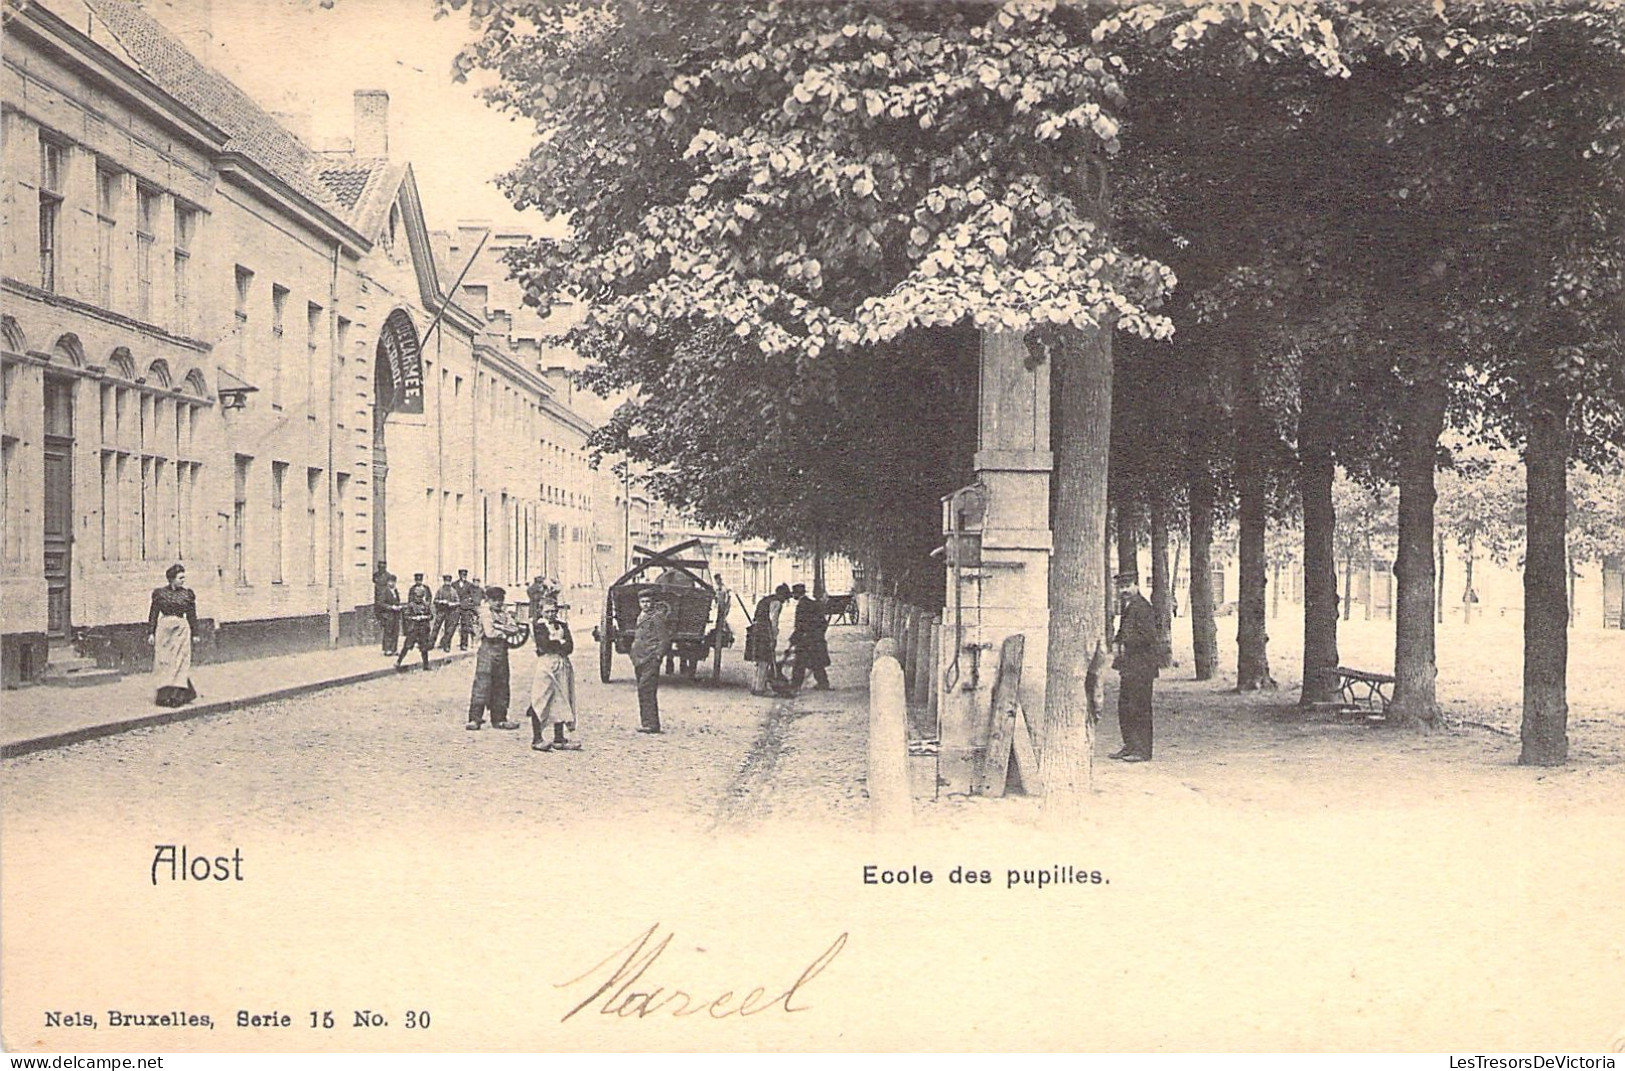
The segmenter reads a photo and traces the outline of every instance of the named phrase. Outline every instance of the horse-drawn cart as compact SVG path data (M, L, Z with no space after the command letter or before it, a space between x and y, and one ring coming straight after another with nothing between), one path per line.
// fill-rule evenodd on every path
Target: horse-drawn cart
M707 561L679 559L680 554L700 544L699 539L692 539L658 552L639 545L633 548L642 558L608 588L601 619L593 634L600 647L600 679L607 684L611 680L614 652L629 655L640 611L638 598L648 590L671 608L673 631L671 654L680 660L683 676L694 678L699 662L710 654L713 662L713 681L720 679L722 651L727 639L725 630L713 626L717 599L715 590L706 578Z

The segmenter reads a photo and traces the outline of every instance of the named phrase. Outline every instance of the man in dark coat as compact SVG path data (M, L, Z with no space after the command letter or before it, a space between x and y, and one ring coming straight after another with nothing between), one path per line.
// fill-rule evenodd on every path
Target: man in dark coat
M404 659L415 647L421 651L422 666L425 671L429 668L429 652L432 645L432 591L424 581L424 573L416 573L413 585L408 590L402 616L403 620L404 642L397 657L396 669L403 668Z
M637 732L656 734L661 732L658 702L658 691L661 661L670 647L674 626L670 606L657 598L654 589L643 589L638 596L640 615L636 623L630 654L634 665L639 703L640 723Z
M375 618L380 628L382 652L386 655L395 655L398 644L400 623L401 601L394 574L381 569L381 575L375 577Z
M816 682L816 690L827 690L831 688L826 672L830 659L825 635L827 620L821 604L807 595L805 585L798 583L792 587L795 610L793 629L789 645L794 653L793 668L790 684L792 690L799 689L810 672Z
M1151 761L1153 746L1153 684L1160 671L1160 649L1154 612L1150 604L1139 590L1138 573L1124 572L1116 576L1120 610L1120 625L1114 644L1116 651L1115 667L1120 673L1118 715L1123 747L1109 758L1132 762Z
M431 634L431 646L438 644L442 651L449 652L453 636L459 620L459 595L451 574L443 574L443 583L435 593L433 600L434 619Z
M477 580L469 581L467 569L460 569L454 586L458 597L458 616L459 650L467 650L470 638L474 635L479 625L477 612L481 602L481 592Z

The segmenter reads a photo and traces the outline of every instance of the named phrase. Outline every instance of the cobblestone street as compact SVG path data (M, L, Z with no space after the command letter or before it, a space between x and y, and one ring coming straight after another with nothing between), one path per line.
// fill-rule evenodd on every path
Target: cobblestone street
M99 812L108 820L139 806L142 824L156 829L207 820L227 828L267 822L278 828L357 826L382 829L435 827L458 815L489 822L632 818L688 828L751 824L773 813L817 819L838 813L861 820L866 695L860 673L867 647L857 628L834 633L836 690L779 702L749 695L746 666L735 649L726 653L722 680L665 678L660 695L665 734L653 738L636 732L636 701L628 660L618 655L611 684L599 683L593 649L575 654L582 751L533 753L524 715L534 660L529 647L513 652L511 720L523 722L520 732L463 729L474 662L467 659L282 701L86 742L8 761L7 833L24 833L73 813ZM72 701L95 702L95 694L81 692Z

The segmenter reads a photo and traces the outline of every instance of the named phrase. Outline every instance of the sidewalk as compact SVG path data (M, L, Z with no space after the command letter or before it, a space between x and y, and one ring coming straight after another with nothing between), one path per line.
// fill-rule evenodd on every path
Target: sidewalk
M145 727L167 724L395 674L393 657L384 656L377 646L348 647L193 666L192 679L200 697L185 707L171 709L156 706L154 678L149 674L132 674L112 683L74 688L38 686L0 692L0 758L7 758ZM431 661L433 667L467 658L473 653L454 650L448 655L435 649ZM419 657L415 651L407 665L415 665Z

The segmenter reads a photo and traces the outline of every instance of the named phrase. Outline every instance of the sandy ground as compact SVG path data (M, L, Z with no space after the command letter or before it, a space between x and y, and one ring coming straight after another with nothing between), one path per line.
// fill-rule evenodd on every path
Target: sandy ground
M1098 758L1092 803L1077 826L1046 830L1037 800L931 799L924 779L911 833L882 839L866 832L864 646L857 632L837 632L835 689L779 703L746 694L743 665L730 659L726 687L670 684L661 691L668 736L639 737L628 666L606 687L580 655L583 752L532 754L528 734L461 729L469 671L448 668L7 761L1 847L0 1006L8 1049L921 1049L1598 1051L1625 1026L1625 778L1609 687L1594 678L1625 653L1610 634L1575 642L1575 661L1591 667L1572 687L1574 762L1556 771L1516 767L1517 740L1473 726L1422 738L1331 715L1299 716L1285 636L1271 646L1281 692L1241 697L1175 669L1157 687L1157 761L1132 767ZM788 1012L720 1020L618 1011L592 989L649 935L673 938L632 988L707 995L784 988L825 957ZM1454 716L1497 725L1517 703L1496 691L1488 629L1459 665L1444 657L1440 687ZM244 882L151 881L155 844L243 854ZM105 1013L117 1008L209 1014L214 1029L109 1030ZM1343 661L1383 669L1379 626L1350 623ZM100 1028L46 1028L47 1011L86 1009ZM288 1011L290 1028L236 1027L237 1012ZM1117 747L1110 692L1096 756ZM933 883L886 884L879 874L930 870ZM432 1011L432 1034L403 1027L411 1009ZM335 1029L308 1027L310 1011L335 1009ZM379 1011L387 1026L355 1027L355 1010ZM516 657L515 688L523 695L529 669Z

